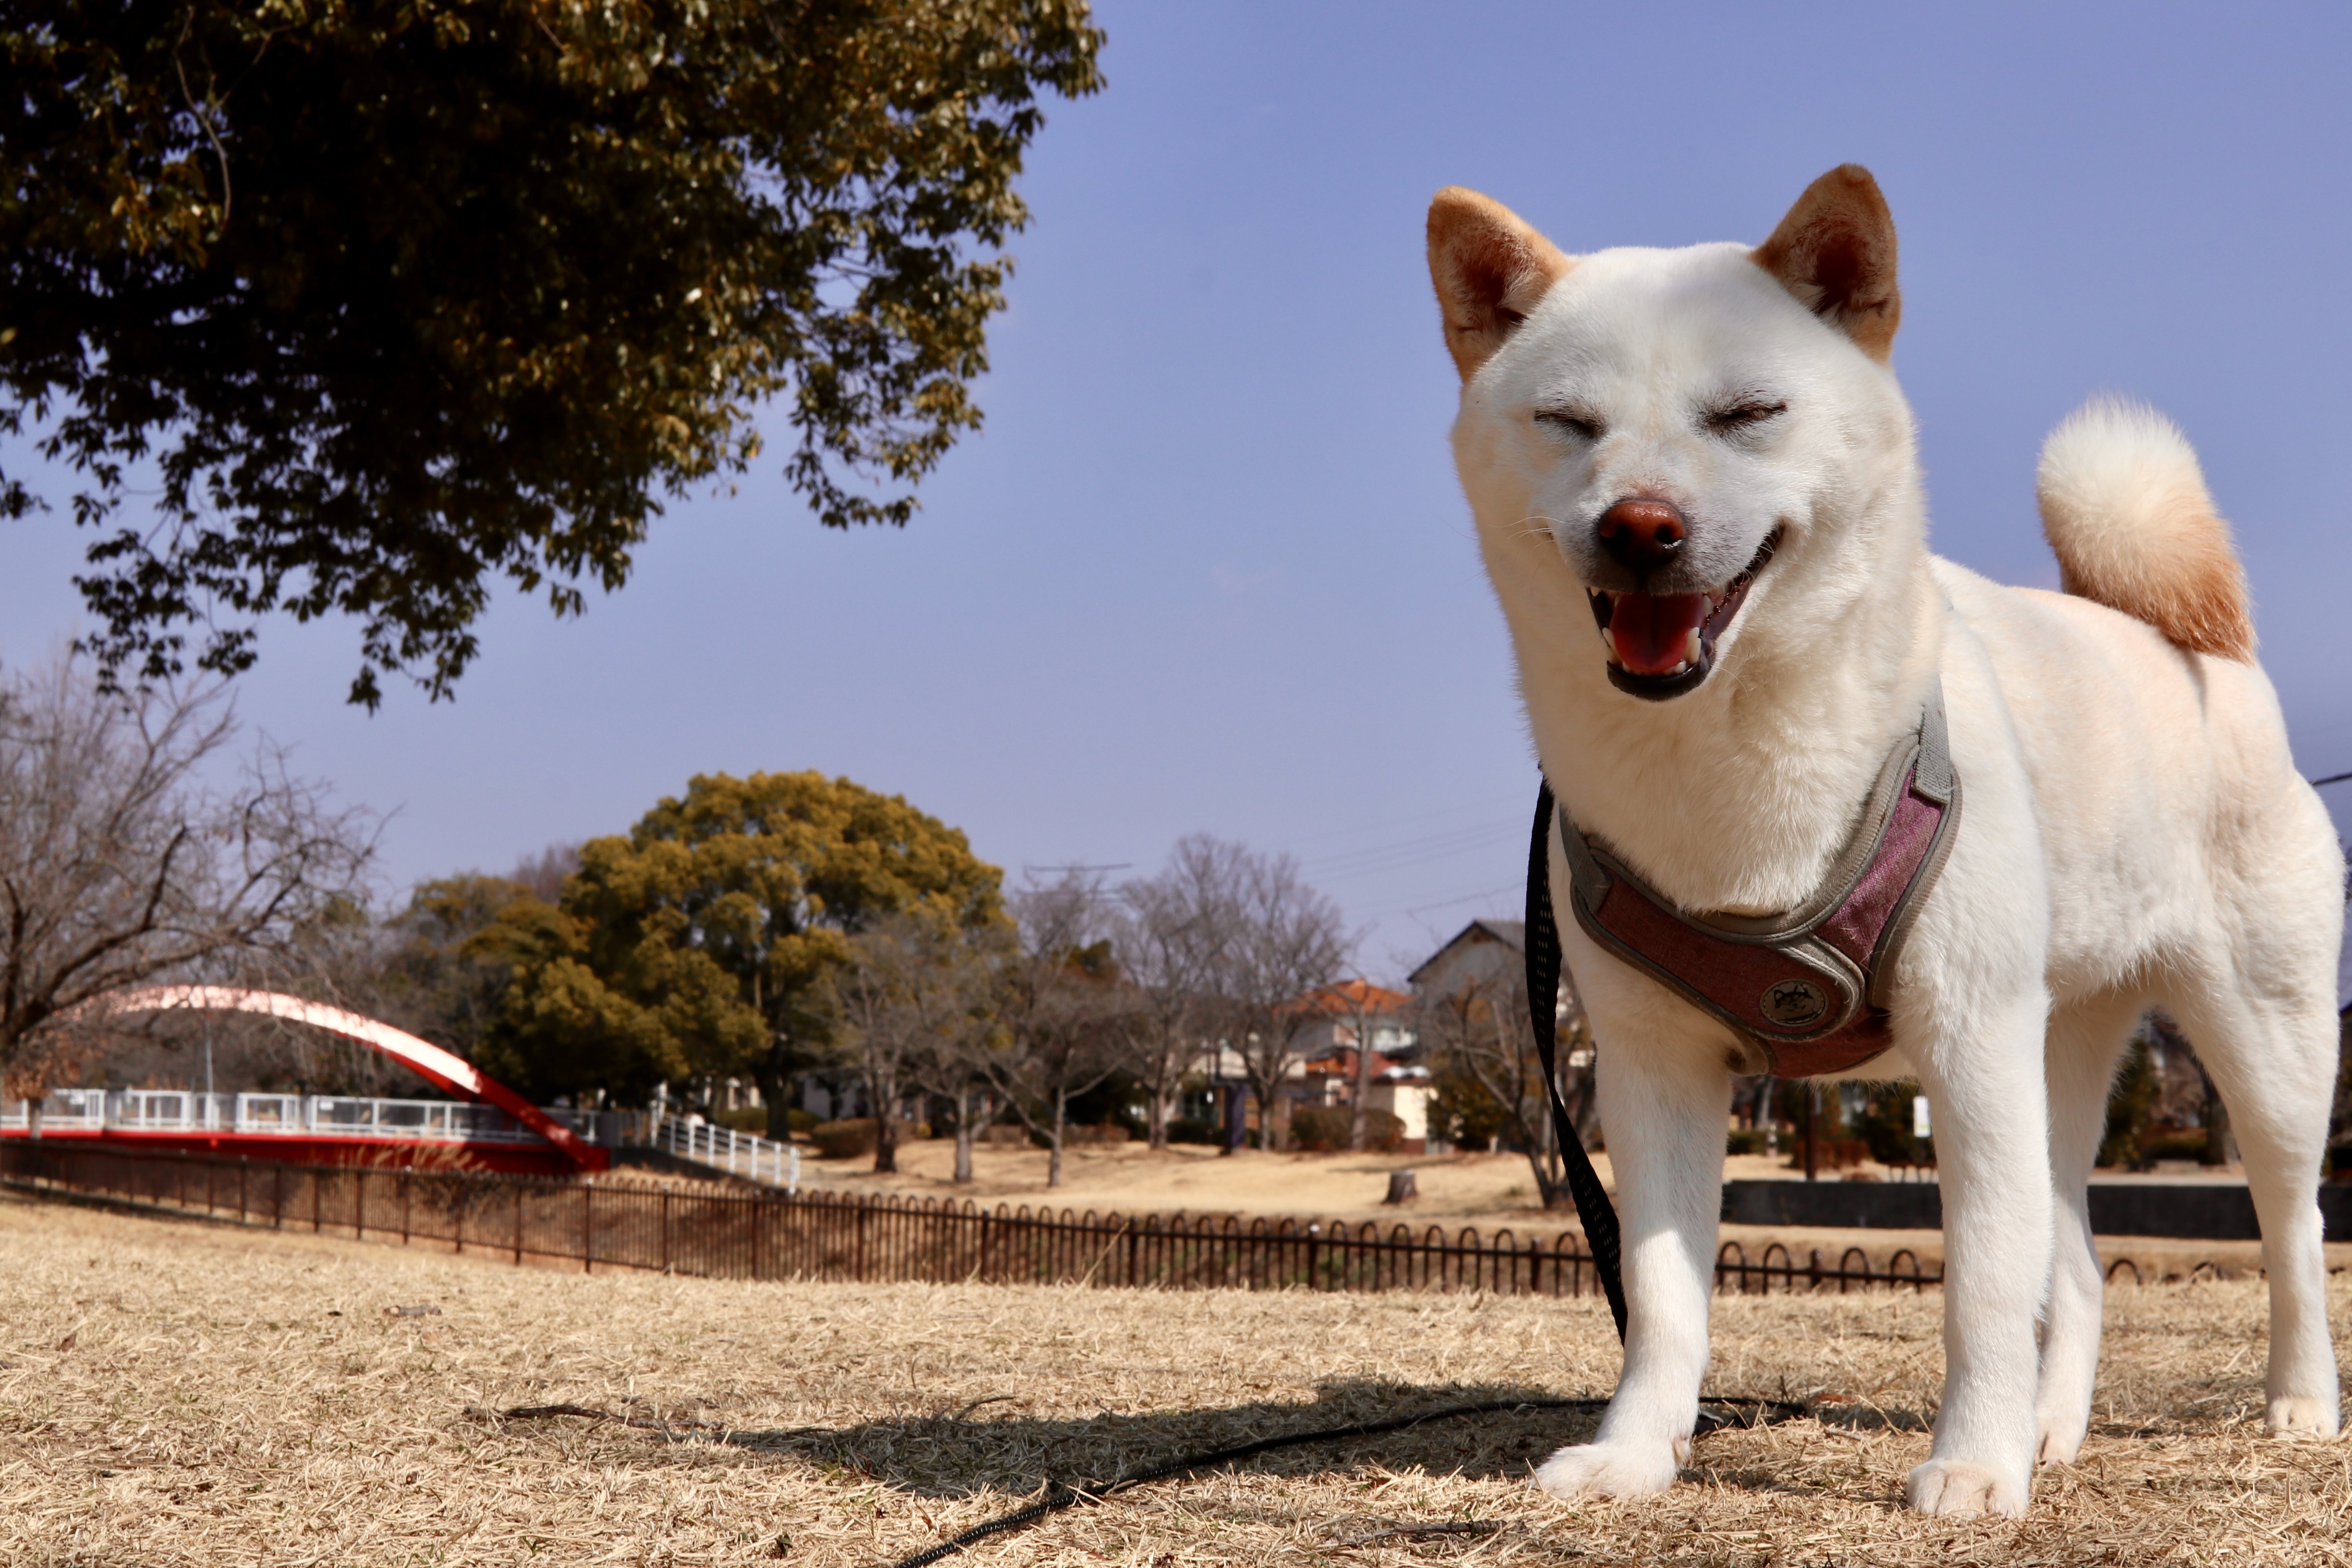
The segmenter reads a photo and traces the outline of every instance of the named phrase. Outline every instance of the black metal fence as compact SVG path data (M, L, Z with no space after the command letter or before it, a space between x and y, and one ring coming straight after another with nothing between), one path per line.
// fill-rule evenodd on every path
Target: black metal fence
M1768 1243L1756 1261L1749 1261L1742 1243L1726 1240L1718 1248L1715 1268L1717 1290L1744 1294L1771 1294L1776 1287L1782 1292L1834 1289L1839 1292L1875 1286L1902 1287L1917 1291L1944 1281L1940 1265L1927 1272L1912 1248L1899 1248L1879 1267L1861 1247L1847 1247L1834 1266L1825 1266L1821 1250L1810 1250L1806 1263L1799 1264L1785 1244Z
M1560 1296L1600 1293L1592 1258L1576 1232L1546 1238L1444 1227L1210 1215L1128 1215L831 1194L760 1194L462 1172L276 1164L12 1141L0 1147L0 1179L18 1188L58 1190L259 1226L407 1244L417 1240L527 1264L622 1267L722 1279L1069 1284L1176 1289L1482 1291ZM1939 1285L1906 1250L1879 1268L1857 1247L1827 1268L1817 1252L1801 1267L1777 1245L1751 1264L1736 1243L1727 1243L1715 1265L1717 1289L1743 1292Z

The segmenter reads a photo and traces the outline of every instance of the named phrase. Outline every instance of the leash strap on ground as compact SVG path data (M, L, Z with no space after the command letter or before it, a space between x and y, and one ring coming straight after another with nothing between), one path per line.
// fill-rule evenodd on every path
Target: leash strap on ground
M1077 1503L1096 1501L1136 1486L1190 1474L1283 1448L1384 1435L1434 1422L1487 1414L1552 1409L1599 1409L1609 1404L1603 1397L1502 1400L1444 1407L1413 1415L1279 1436L1199 1454L1104 1482L1051 1483L1042 1500L964 1531L934 1547L899 1561L892 1568L926 1568L991 1536L1023 1528ZM1756 1426L1804 1414L1806 1407L1798 1402L1738 1396L1706 1399L1704 1403L1755 1412ZM1732 1417L1711 1415L1704 1431L1732 1424Z
M1620 1226L1614 1208L1597 1174L1565 1105L1556 1062L1559 990L1563 958L1549 885L1549 839L1556 813L1547 779L1540 784L1532 833L1528 872L1524 939L1527 1001L1565 1177L1622 1343L1628 1321L1622 1281Z

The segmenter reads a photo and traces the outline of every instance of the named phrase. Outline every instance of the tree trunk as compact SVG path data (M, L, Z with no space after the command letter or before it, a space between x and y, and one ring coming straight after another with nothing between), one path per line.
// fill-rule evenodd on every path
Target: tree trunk
M897 1173L898 1123L896 1115L898 1097L895 1082L885 1082L877 1074L868 1078L868 1092L873 1101L877 1125L877 1142L873 1170L875 1173Z
M1169 1147L1169 1125L1173 1094L1164 1080L1153 1088L1150 1123L1149 1148L1155 1151L1163 1151Z
M971 1095L968 1087L959 1087L956 1097L957 1117L953 1181L958 1184L968 1184L973 1180L972 1157L974 1136L971 1108Z
M1554 1171L1558 1137L1548 1097L1538 1108L1537 1129L1528 1142L1528 1154L1540 1205L1547 1209L1559 1207L1568 1197L1564 1183Z
M1058 1087L1055 1091L1054 1112L1050 1146L1048 1188L1060 1187L1063 1180L1063 1158L1066 1108L1066 1092Z
M766 1116L767 1136L777 1142L787 1142L790 1136L789 1110L793 1079L779 1068L759 1068L752 1074L760 1091Z
M2200 1156L2200 1163L2210 1166L2224 1166L2235 1163L2237 1153L2227 1109L2208 1073L2204 1081L2204 1100L2202 1117L2207 1134L2205 1150Z
M1276 1124L1275 1108L1278 1092L1278 1079L1275 1092L1268 1092L1253 1080L1249 1087L1249 1095L1256 1102L1260 1116L1260 1123L1257 1146L1263 1151L1273 1152L1280 1147L1279 1131Z
M1803 1166L1806 1181L1812 1182L1818 1178L1818 1141L1819 1099L1817 1086L1813 1080L1808 1079L1803 1085L1803 1110L1802 1141Z
M1368 1018L1359 1015L1357 1021L1356 1067L1349 1141L1349 1150L1360 1152L1366 1149L1368 1105L1371 1077L1371 1053Z

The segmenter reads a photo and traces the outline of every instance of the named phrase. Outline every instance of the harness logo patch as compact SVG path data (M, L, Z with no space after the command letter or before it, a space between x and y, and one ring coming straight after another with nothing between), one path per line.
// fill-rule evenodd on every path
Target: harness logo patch
M1821 1022L1832 1011L1829 993L1818 984L1802 978L1790 978L1773 983L1762 993L1759 1005L1765 1018L1783 1027L1801 1028Z

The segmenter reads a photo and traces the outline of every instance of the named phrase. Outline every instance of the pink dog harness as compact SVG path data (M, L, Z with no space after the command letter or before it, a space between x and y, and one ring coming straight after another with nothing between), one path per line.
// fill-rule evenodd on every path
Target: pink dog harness
M1921 904L1948 859L1960 812L1960 783L1951 762L1939 689L1931 694L1916 732L1906 737L1887 759L1852 835L1814 896L1793 911L1765 917L1685 914L1558 810L1555 816L1571 874L1570 901L1579 924L1593 941L1719 1019L1760 1054L1769 1072L1790 1078L1850 1070L1884 1053L1892 1044L1887 1015L1893 971Z

